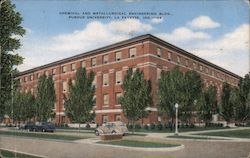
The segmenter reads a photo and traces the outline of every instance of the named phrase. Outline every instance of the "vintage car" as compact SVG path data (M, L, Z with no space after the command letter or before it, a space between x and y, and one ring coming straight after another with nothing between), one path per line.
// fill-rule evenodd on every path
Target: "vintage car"
M96 127L95 134L95 135L100 136L98 135L107 134L120 134L124 135L128 134L128 130L125 123L118 121L116 122L110 122L106 123L101 126L100 125L97 129Z

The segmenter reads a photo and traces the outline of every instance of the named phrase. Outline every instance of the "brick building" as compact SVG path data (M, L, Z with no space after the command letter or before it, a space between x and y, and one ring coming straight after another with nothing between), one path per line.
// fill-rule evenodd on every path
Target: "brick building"
M139 68L144 71L145 79L149 79L152 83L153 105L146 109L151 111L149 117L142 120L146 123L157 122L161 119L157 116L157 109L156 105L157 99L156 95L157 89L157 82L162 70L166 71L171 70L174 66L179 65L181 71L195 70L200 74L206 87L211 84L216 85L218 92L218 98L222 89L222 83L226 81L230 84L236 86L241 77L233 73L207 61L169 43L149 34L147 34L124 41L71 57L38 67L22 72L20 72L17 78L20 79L21 89L24 93L30 91L35 94L39 76L44 74L48 75L52 75L55 83L56 99L54 110L56 113L56 122L59 123L69 122L64 112L64 105L63 94L68 94L68 82L70 78L74 84L75 75L78 67L85 67L88 72L92 70L95 74L95 78L93 83L96 87L96 105L94 108L96 115L96 123L101 123L107 121L112 121L119 120L126 121L126 118L123 116L121 106L116 102L123 92L121 87L124 75L125 75L128 68Z

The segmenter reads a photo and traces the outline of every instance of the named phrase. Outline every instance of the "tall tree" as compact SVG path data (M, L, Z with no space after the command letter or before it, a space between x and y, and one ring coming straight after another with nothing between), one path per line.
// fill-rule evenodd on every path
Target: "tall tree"
M54 84L52 76L48 76L44 75L39 78L37 89L36 104L36 116L38 121L46 121L54 116L53 108L56 100L55 90L54 88Z
M210 85L207 89L204 90L204 91L198 100L198 108L200 119L202 119L207 123L211 121L212 119L212 115L216 113L217 109L217 91L215 86Z
M179 67L176 67L170 71L162 71L161 76L159 80L158 95L158 105L159 109L162 113L166 113L171 120L171 131L175 115L175 110L174 106L177 102L180 106L184 106L182 105L185 104L186 99L185 98L184 87L185 89L185 78L183 73L181 71L180 73Z
M123 96L119 98L119 103L121 104L123 111L124 114L132 125L133 129L134 129L135 120L136 121L147 116L148 112L147 114L146 108L151 106L152 104L151 90L151 86L150 82L144 79L144 75L143 72L138 69L133 73L132 67L131 69L130 67L124 79L124 81L122 87L124 92Z
M88 122L89 121L93 119L95 113L91 113L95 104L95 98L94 100L95 90L95 86L92 84L94 79L94 73L91 71L88 75L85 68L79 68L76 73L76 77L75 84L73 84L70 80L69 85L69 95L65 98L65 102L64 104L66 113L69 118L73 121L79 123L79 129L80 127L80 123Z
M234 116L234 109L233 100L231 94L232 96L232 88L229 84L225 82L224 84L223 82L223 86L222 90L220 106L221 106L220 113L227 123L228 125L228 123Z
M20 48L20 40L16 37L19 36L23 36L25 32L21 25L22 19L20 13L17 12L14 5L12 5L10 0L1 0L0 3L0 75L0 120L6 112L5 108L6 102L10 99L11 95L11 72L14 72L13 67L22 63L23 58L18 55L13 52L19 48Z
M182 90L184 94L183 93L184 98L184 102L182 106L180 108L180 118L189 122L190 123L193 111L197 110L196 109L196 102L200 97L200 96L202 93L203 84L202 80L200 76L197 72L193 71L189 71L184 74L184 86Z

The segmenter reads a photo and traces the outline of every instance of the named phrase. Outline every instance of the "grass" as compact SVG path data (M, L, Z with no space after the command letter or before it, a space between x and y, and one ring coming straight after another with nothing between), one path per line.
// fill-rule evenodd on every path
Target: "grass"
M159 148L168 147L172 147L181 146L178 144L169 144L165 143L151 142L140 141L130 140L120 140L116 141L101 141L96 143L103 144L115 145L120 146L134 147L151 148Z
M223 129L227 129L227 127L196 127L192 128L178 128L179 133L180 132L184 132L199 131L210 130ZM142 128L140 129L134 129L135 132L139 132L152 133L172 133L176 130L173 128L172 132L170 128L163 128L162 130L156 129L158 128L152 129L146 129ZM131 132L134 130L130 129L128 130Z
M184 139L193 139L206 140L224 140L222 139L213 138L207 137L200 137L188 136L184 136L178 135L180 136L169 136L166 138L171 138Z
M5 150L0 150L3 157L10 158L41 158L36 156L24 154L19 153L15 152L17 153L11 151Z
M33 133L29 132L13 131L0 131L0 135L17 136L27 137L38 138L49 139L66 140L72 140L70 141L81 139L85 139L89 137L77 136L64 135L52 133L39 133L35 132Z
M240 138L249 138L250 140L250 129L244 129L240 130L227 131L215 132L210 132L197 134L200 135L215 136L229 137Z

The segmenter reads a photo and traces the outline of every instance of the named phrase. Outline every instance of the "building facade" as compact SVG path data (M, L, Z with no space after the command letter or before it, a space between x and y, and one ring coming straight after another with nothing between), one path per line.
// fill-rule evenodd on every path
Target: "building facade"
M44 74L47 75L52 75L55 83L56 99L54 110L56 114L56 123L67 123L71 121L65 116L64 110L64 103L63 96L68 94L69 91L68 82L71 78L73 84L75 79L76 71L79 67L85 67L88 72L93 71L95 74L94 84L96 88L95 96L96 98L96 105L93 110L95 111L96 115L95 122L101 124L102 122L122 120L120 121L127 121L122 112L121 105L118 104L118 98L123 95L123 91L121 87L123 80L123 78L129 68L133 68L134 71L137 68L142 69L146 80L151 80L152 86L153 105L147 108L150 112L149 116L142 121L145 123L156 123L162 119L158 116L157 104L157 83L162 70L167 71L178 65L181 71L185 72L190 70L194 70L198 72L203 80L205 88L214 84L217 88L219 98L220 96L223 82L227 82L236 87L241 77L192 54L186 51L149 34L147 34L98 49L80 54L75 56L58 61L19 73L17 79L19 79L21 84L21 91L26 92L30 91L35 95L39 77Z

